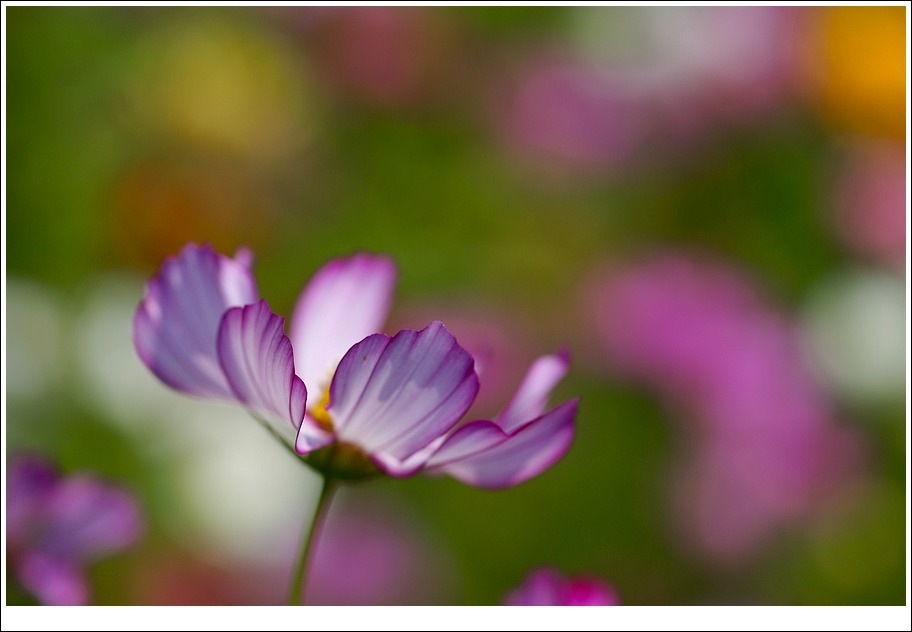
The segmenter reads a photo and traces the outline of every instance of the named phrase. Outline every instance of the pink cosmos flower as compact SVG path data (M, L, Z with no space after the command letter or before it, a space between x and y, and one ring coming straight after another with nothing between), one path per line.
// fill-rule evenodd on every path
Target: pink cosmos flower
M475 486L496 488L515 485L539 474L564 455L573 437L577 400L571 400L546 411L547 396L568 369L566 353L541 357L533 364L513 399L497 417L458 425L480 388L472 356L460 346L442 323L434 322L420 331L405 329L391 337L377 332L389 310L397 270L387 257L362 254L329 262L307 283L296 305L289 336L284 335L284 319L272 313L265 301L259 300L248 251L242 251L232 260L207 247L190 244L177 257L167 260L148 286L134 318L134 344L141 359L159 379L171 387L193 395L236 402L244 407L312 466L334 478L355 479L382 473L404 478L423 470L447 474Z
M62 479L52 466L38 457L28 456L13 459L9 467L7 482L7 544L11 562L22 585L45 605L85 605L89 598L89 590L83 567L94 560L119 551L133 544L141 535L142 525L138 505L126 492L87 474L79 474Z
M530 573L525 582L508 595L504 605L515 606L614 606L620 603L619 597L614 588L597 579L582 577L566 578L551 568L541 568Z

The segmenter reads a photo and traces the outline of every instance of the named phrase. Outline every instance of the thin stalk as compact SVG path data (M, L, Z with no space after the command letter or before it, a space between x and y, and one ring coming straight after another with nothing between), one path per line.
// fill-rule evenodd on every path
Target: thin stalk
M302 535L303 543L294 570L287 602L289 605L305 604L304 582L311 550L318 539L333 496L337 486L335 480L327 476L324 480L320 496L311 521Z

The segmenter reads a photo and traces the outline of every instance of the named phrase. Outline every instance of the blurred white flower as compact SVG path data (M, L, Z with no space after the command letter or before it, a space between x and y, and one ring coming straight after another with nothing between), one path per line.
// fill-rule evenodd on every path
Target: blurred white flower
M101 418L112 423L120 430L151 441L145 448L176 445L173 439L181 440L186 431L182 420L199 413L197 403L177 395L163 386L150 375L135 354L131 340L131 324L144 281L138 277L111 274L94 280L80 308L76 310L74 333L77 372L74 376L87 403L107 413Z
M7 315L6 384L10 397L27 399L36 398L48 392L60 378L66 365L67 348L66 339L66 325L60 300L53 290L34 282L13 277L6 281L6 307Z
M818 286L811 294L805 306L803 320L805 326L809 351L820 378L848 399L861 403L901 400L905 392L905 292L903 280L889 273L872 270L855 269L836 274Z
M285 454L274 438L258 425L252 424L244 411L219 408L217 416L212 411L188 421L199 434L188 458L175 468L171 482L178 496L181 513L189 518L189 523L173 525L194 549L213 556L237 560L278 563L286 561L302 526L313 510L320 488L319 476L289 454ZM292 547L281 546L285 541Z

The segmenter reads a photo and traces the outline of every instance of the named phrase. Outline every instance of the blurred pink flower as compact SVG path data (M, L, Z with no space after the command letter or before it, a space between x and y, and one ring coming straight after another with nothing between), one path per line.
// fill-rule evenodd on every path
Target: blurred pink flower
M843 240L859 253L901 269L904 265L906 257L906 216L907 212L906 193L907 174L906 153L902 146L871 141L854 145L847 154L846 160L836 178L833 199L836 212L836 227Z
M330 512L321 545L316 552L307 590L308 602L315 605L401 605L425 603L440 598L447 587L447 561L441 553L440 544L432 545L426 535L401 507L360 498L355 502L341 502Z
M529 60L515 76L508 80L508 87L501 95L495 111L496 123L506 144L523 160L543 161L577 169L593 169L615 166L629 159L641 138L643 129L639 105L627 92L624 85L583 64L546 58Z
M445 52L447 40L444 23L424 7L337 6L333 7L299 7L284 10L305 34L326 80L347 94L371 104L390 107L408 106L427 99L440 83L443 73L442 65L447 59Z
M7 547L12 565L20 582L44 605L83 605L89 602L89 589L83 568L93 561L118 552L132 545L141 536L142 526L139 509L133 498L123 490L87 474L77 474L62 479L50 464L35 456L24 456L11 459L7 480Z
M688 160L695 145L717 135L721 126L746 124L774 115L801 93L800 43L804 14L794 7L598 7L578 10L578 21L587 24L581 28L577 50L560 54L535 52L498 84L492 120L505 144L524 162L540 162L578 172L603 173L645 160L654 161L685 150Z
M619 270L599 282L590 300L597 327L614 370L650 384L665 396L676 420L689 422L697 442L675 477L676 507L688 538L703 551L721 561L734 562L749 558L778 528L806 516L849 475L859 459L859 446L853 436L834 422L830 404L808 374L797 332L785 318L767 307L748 279L721 264L670 254Z
M460 346L442 323L436 321L419 331L404 329L392 337L376 332L389 312L396 272L394 264L386 257L361 254L327 263L306 286L296 305L290 337L284 334L284 319L275 315L258 295L246 251L232 259L191 243L176 258L168 259L149 284L134 318L134 344L141 359L161 381L188 394L237 402L319 471L339 479L358 479L381 473L403 478L424 470L447 474L478 487L498 488L516 485L544 471L563 456L573 439L577 399L546 410L548 395L567 370L569 361L565 353L541 357L534 362L509 405L496 417L458 425L479 391L473 356Z
M506 597L504 605L513 606L616 606L621 602L614 588L597 579L582 577L566 578L551 568L541 568L530 573L525 582Z

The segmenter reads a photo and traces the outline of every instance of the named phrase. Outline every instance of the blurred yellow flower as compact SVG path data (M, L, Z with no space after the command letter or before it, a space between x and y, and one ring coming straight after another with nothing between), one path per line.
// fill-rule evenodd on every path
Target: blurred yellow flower
M140 64L134 80L135 98L144 127L157 130L169 137L254 159L285 159L299 150L311 134L311 90L302 61L291 48L253 27L228 18L210 18L167 23L151 32L140 48Z
M886 7L830 7L813 12L812 35L808 52L815 96L833 125L851 132L904 138L906 79L905 56L905 8L900 6Z

